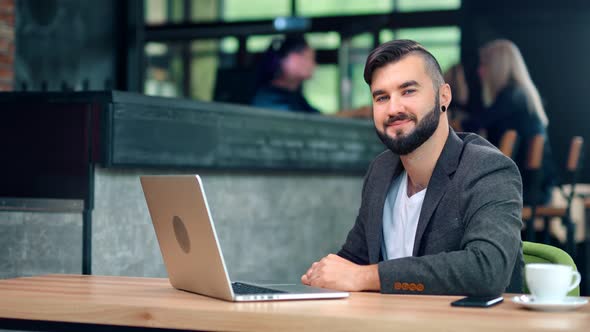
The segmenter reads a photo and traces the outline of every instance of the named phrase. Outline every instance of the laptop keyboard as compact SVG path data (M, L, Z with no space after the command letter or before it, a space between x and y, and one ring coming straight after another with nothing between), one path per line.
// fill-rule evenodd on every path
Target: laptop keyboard
M237 282L233 282L232 285L233 290L235 294L241 295L256 294L267 294L286 293L285 291L281 291L268 288L260 287L252 285Z

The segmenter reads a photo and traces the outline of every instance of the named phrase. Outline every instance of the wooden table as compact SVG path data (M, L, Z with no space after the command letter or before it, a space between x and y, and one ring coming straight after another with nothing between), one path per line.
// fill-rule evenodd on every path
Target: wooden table
M488 309L450 307L449 303L459 297L447 296L400 295L384 295L373 293L354 293L347 299L333 300L233 303L209 298L173 289L167 279L62 275L48 275L35 277L0 280L0 329L53 330L136 330L143 328L189 330L240 331L459 331L481 332L486 331L588 331L590 324L590 304L575 311L560 313L544 313L522 309L507 299L504 303Z

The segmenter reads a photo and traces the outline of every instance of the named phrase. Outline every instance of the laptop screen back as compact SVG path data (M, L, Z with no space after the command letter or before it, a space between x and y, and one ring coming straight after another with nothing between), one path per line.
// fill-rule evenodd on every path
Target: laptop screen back
M229 278L209 210L200 179L198 175L186 176L142 176L140 179L166 268L172 285L176 288L223 299L232 300L233 296Z

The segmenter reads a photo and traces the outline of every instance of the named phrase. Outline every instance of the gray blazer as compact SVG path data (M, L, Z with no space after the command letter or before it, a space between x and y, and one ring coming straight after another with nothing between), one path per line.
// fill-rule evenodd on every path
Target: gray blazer
M521 292L523 260L521 236L522 186L519 172L515 164L487 141L474 134L457 134L450 129L449 136L432 174L424 200L418 223L412 257L383 261L381 250L383 238L382 227L384 202L391 183L404 169L399 157L390 151L383 152L370 165L363 185L361 206L355 223L338 255L358 264L378 264L382 293L470 295L475 296L497 295L504 292Z

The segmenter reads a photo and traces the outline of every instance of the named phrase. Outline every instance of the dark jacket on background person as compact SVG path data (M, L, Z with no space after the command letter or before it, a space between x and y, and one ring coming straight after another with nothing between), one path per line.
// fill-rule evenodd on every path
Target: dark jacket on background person
M480 129L485 129L487 133L487 138L489 142L498 147L502 136L506 131L512 129L516 130L518 136L517 141L516 152L513 158L522 176L523 186L523 199L525 206L533 203L544 204L550 202L552 190L555 184L556 171L552 158L552 154L546 129L537 115L529 111L525 94L518 86L510 85L500 91L493 104L486 110L462 124L463 131L476 132ZM537 202L532 202L531 187L532 178L526 170L527 156L531 139L538 134L542 134L545 138L544 150L542 164L542 178L541 191Z
M473 134L457 134L450 130L449 135L429 182L419 218L412 256L384 261L381 251L383 238L382 224L385 200L392 182L402 173L403 167L399 157L390 151L383 152L370 165L364 182L361 205L356 222L338 255L357 264L378 264L382 293L468 295L476 296L497 295L504 292L522 292L522 273L523 265L522 244L520 235L522 202L520 176L514 163L480 136Z
M292 91L270 85L266 85L258 89L252 101L252 106L253 106L284 111L310 113L320 113L319 111L308 103L302 94L301 90Z

